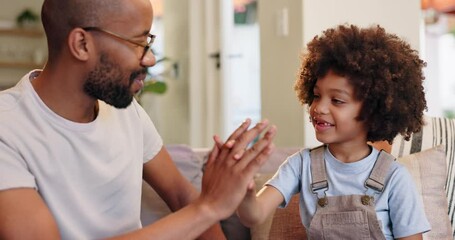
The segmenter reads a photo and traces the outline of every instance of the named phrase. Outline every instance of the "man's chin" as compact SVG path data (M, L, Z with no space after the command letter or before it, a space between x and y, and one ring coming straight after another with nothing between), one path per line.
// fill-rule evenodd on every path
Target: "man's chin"
M118 100L114 101L104 101L108 104L116 108L121 109L127 108L132 102L133 101L133 97L131 95L131 98L127 99Z

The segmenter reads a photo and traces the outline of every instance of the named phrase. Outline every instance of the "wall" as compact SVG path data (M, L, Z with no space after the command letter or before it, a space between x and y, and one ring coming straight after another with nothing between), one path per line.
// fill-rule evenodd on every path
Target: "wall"
M299 64L299 55L302 48L303 36L303 21L302 6L303 2L300 0L259 0L258 4L259 23L260 29L261 73L261 105L262 109L261 113L262 117L268 119L277 126L278 132L274 142L277 146L302 146L304 140L303 109L298 102L293 87L297 75ZM289 18L288 35L284 37L277 32L277 26L279 19L279 11L287 9Z
M167 119L166 123L162 126L161 131L163 131L164 141L167 143L189 143L189 106L188 102L189 96L188 78L189 44L188 22L189 14L188 10L190 1L172 0L166 0L164 1L165 51L166 56L172 59L178 59L178 78L168 78L169 90L164 96L162 108L167 110L159 113L163 114L163 118Z
M46 48L45 37L39 38L33 38L11 35L0 35L0 58L3 60L7 59L12 61L15 57L10 54L16 55L24 53L33 52L34 49L39 49L43 52L46 52ZM14 22L16 18L24 9L29 8L38 14L40 13L43 0L0 0L0 25L6 22ZM32 69L29 67L0 67L0 89L13 85L25 74Z
M154 122L165 143L174 143L185 144L189 143L189 96L188 75L189 47L188 22L189 14L188 10L189 6L189 1L173 0L165 0L163 8L164 12L162 21L163 21L163 36L157 36L162 41L164 41L164 55L172 60L164 64L167 70L175 60L178 65L178 75L166 74L165 82L167 83L168 88L166 93L162 95L150 95L145 97L143 103L146 110ZM152 33L154 27L152 25Z
M318 1L304 0L303 12L304 18L304 39L305 43L321 32L322 30L335 25L347 22L356 24L360 26L368 26L374 24L379 24L384 27L388 31L396 34L409 42L413 48L418 50L420 45L420 29L421 17L420 0L395 1L393 0L370 0L366 1L350 0L336 1L338 0L322 0Z
M293 86L300 60L298 55L308 41L325 29L339 24L348 22L362 26L367 26L377 22L388 30L407 40L413 48L419 49L420 19L420 0L403 1L385 0L371 0L367 1L351 0L321 0L317 1L311 0L289 0L283 1L259 0L259 8L261 32L261 68L263 104L262 117L269 117L278 127L278 135L275 142L279 146L303 146L308 147L317 145L312 127L309 123L305 108L295 106L298 102L293 90ZM288 9L289 21L289 36L276 35L277 15L282 8Z

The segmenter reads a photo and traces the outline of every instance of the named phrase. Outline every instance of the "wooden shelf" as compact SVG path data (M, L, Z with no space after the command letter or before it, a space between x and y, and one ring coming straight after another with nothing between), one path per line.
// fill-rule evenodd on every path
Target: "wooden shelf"
M44 64L38 64L31 62L10 62L0 61L0 68L27 68L31 70L32 69L39 69L43 68Z
M44 31L39 28L28 28L15 27L11 28L0 28L0 36L7 36L12 38L12 40L18 40L23 43L26 39L19 40L19 37L30 38L34 38L37 40L40 38L44 37ZM29 69L42 68L45 64L37 64L32 61L26 61L28 60L23 61L17 60L19 61L14 61L0 60L0 68L25 68Z
M10 35L14 36L31 37L38 38L44 36L44 32L40 29L35 29L29 28L31 29L25 28L3 28L5 29L0 29L0 35Z

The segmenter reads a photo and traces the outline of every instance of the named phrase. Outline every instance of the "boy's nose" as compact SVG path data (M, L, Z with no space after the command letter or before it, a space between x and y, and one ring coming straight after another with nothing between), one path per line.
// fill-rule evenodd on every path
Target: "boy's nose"
M328 113L328 109L329 108L325 107L325 105L321 104L317 104L313 109L314 113L323 115Z

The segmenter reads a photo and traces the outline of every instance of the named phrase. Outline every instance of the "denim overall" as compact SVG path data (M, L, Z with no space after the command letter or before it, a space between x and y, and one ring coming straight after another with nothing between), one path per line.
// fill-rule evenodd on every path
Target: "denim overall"
M383 151L381 151L371 172L368 178L365 182L365 195L326 196L326 192L329 188L326 173L324 155L325 146L321 146L311 150L310 154L311 158L311 170L312 182L311 186L313 193L318 197L318 202L316 212L310 224L308 235L310 239L334 239L338 240L349 239L378 239L385 240L381 227L376 215L374 197L366 194L368 187L378 193L382 192L384 188L385 179L390 166L395 158L391 155Z

